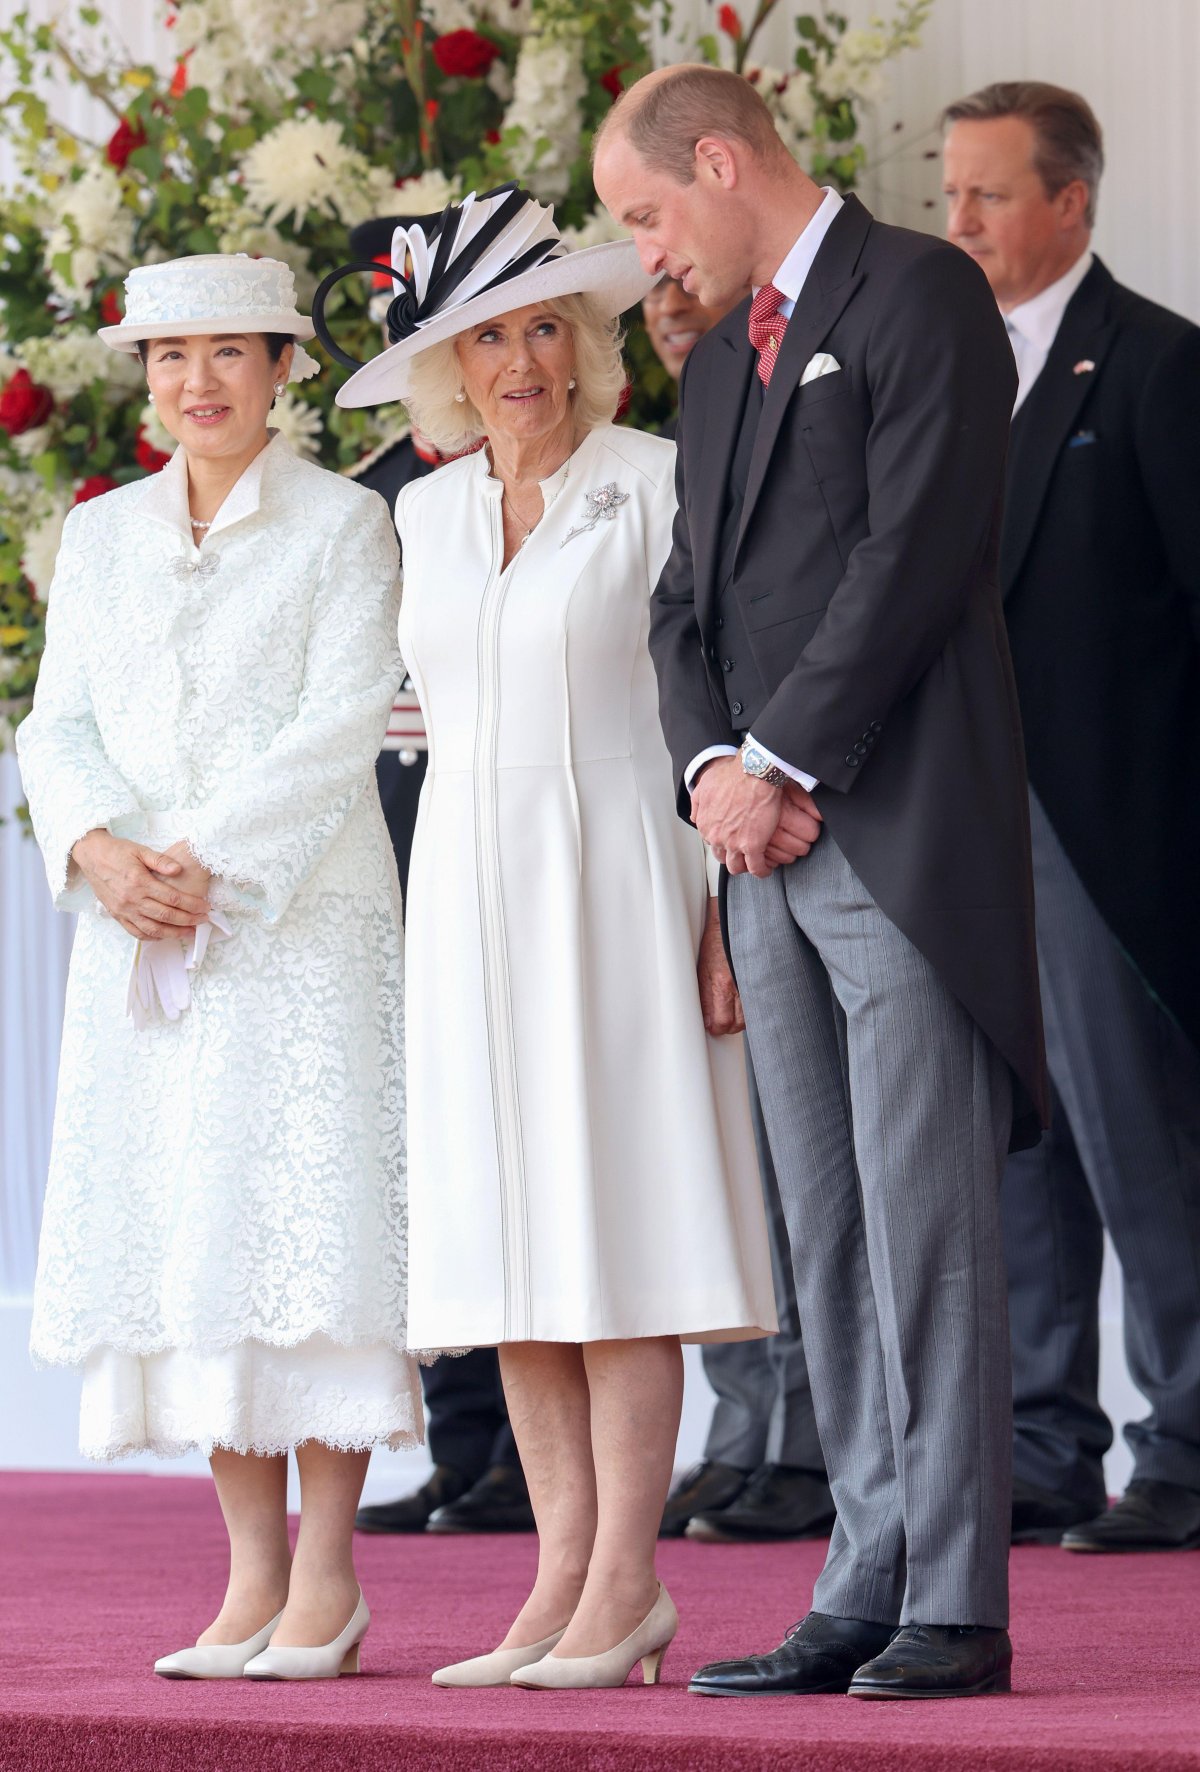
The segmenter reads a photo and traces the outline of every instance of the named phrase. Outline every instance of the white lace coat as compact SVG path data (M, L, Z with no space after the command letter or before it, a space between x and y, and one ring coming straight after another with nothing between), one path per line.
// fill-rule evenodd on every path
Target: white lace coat
M34 1307L32 1351L39 1361L79 1363L103 1346L142 1356L174 1348L216 1353L249 1341L290 1348L316 1335L343 1346L404 1347L406 1288L402 956L398 878L372 772L401 670L396 645L399 552L387 507L377 495L297 459L277 436L233 489L199 550L191 542L182 451L161 475L112 492L70 514L51 594L47 646L34 709L19 733L19 758L55 902L82 912L71 968L55 1129ZM136 1032L124 1009L134 940L99 908L68 858L83 832L99 826L164 847L183 836L217 879L212 896L234 927L231 939L210 945L183 1016Z

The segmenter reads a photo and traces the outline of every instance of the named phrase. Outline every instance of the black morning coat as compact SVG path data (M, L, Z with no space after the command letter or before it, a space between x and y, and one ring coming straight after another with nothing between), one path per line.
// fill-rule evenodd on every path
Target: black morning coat
M1200 1046L1200 328L1120 286L1098 260L1072 296L1043 370L1013 423L1000 577L1023 719L1030 781L1093 902L1136 968L1192 1041Z
M1036 959L1026 780L1018 706L997 578L1005 460L1016 380L1012 351L985 277L964 252L930 236L879 224L852 195L832 222L787 326L758 423L742 512L733 586L764 690L735 725L711 646L719 537L734 446L755 357L747 335L748 301L738 306L691 350L681 384L674 547L652 599L650 644L660 682L662 720L679 784L680 812L690 815L683 772L694 755L715 743L737 744L743 726L773 752L815 776L826 829L883 911L919 948L1010 1064L1016 1084L1013 1149L1034 1143L1049 1112ZM799 387L806 364L817 351L832 353L840 368Z

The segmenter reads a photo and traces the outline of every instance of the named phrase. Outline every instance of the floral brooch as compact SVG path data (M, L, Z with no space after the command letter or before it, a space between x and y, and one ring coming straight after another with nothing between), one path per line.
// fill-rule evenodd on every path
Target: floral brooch
M179 557L172 561L170 569L172 576L183 581L209 578L218 570L220 563L220 555L208 554L195 560Z
M589 532L602 520L610 521L614 519L620 506L627 502L629 494L620 490L614 481L585 494L586 514L585 521L571 529L560 544L560 548L577 536Z

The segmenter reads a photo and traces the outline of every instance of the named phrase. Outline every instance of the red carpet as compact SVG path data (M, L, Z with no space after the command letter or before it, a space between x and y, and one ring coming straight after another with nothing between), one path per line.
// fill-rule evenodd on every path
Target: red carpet
M428 1683L433 1666L493 1646L521 1600L535 1560L533 1539L361 1538L360 1573L375 1618L363 1650L364 1677L301 1685L162 1681L150 1673L152 1658L190 1642L212 1613L224 1579L223 1535L210 1485L180 1478L0 1475L0 1767L5 1772L480 1772L965 1772L1200 1772L1200 1554L1087 1560L1033 1547L1013 1557L1015 1667L1013 1696L934 1704L869 1705L841 1698L736 1702L690 1698L682 1688L695 1665L724 1653L771 1646L805 1609L824 1546L726 1547L674 1543L664 1547L660 1567L681 1612L682 1629L664 1664L665 1686L596 1694L442 1693Z

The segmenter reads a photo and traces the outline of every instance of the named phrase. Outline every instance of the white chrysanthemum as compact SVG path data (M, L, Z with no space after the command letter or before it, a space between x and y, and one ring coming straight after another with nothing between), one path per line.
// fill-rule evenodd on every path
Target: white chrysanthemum
M880 65L896 51L890 36L884 29L848 29L841 37L833 54L826 63L819 62L814 79L822 94L831 101L844 98L873 103L885 93L887 82Z
M767 66L747 68L747 75L774 118L777 132L794 157L801 157L803 144L811 134L816 112L816 102L812 87L811 76L801 71L786 71Z
M315 57L330 57L348 52L369 21L366 0L256 0L241 10L238 21L247 50L254 59L263 63L278 55L287 60L310 61Z
M382 171L369 167L365 157L345 143L338 123L307 116L283 120L248 151L241 164L249 208L276 225L290 216L297 225L308 215L319 214L351 224L368 216L381 188Z
M165 427L153 403L147 403L143 409L138 421L147 443L160 452L170 454L176 449L178 441Z
M49 336L26 339L18 348L17 355L35 381L48 388L59 402L70 402L95 381L103 382L112 398L124 399L129 390L141 384L142 374L137 359L108 349L95 333L84 327L72 327Z
M65 521L69 507L66 499L60 499L44 510L39 520L26 531L21 544L22 569L40 598L45 601L49 593Z
M102 160L89 164L79 179L63 185L51 195L49 206L53 221L44 241L44 261L56 292L70 302L85 300L89 286L102 273L126 272L132 261L134 216L124 203L120 181L115 171ZM65 276L53 266L55 257L70 254L69 273Z
M22 432L10 438L10 447L17 456L27 461L44 452L51 446L53 435L51 425L41 425Z
M457 202L461 194L458 180L448 178L441 170L433 169L419 175L406 179L394 189L391 211L411 215L425 215L440 212L448 205Z
M312 405L296 397L290 391L277 398L268 420L268 425L281 433L290 446L298 455L312 459L318 456L323 427L320 412Z
M605 208L599 206L578 228L560 228L560 238L572 251L598 245L630 239L629 232L616 223Z
M571 166L580 154L583 120L582 106L586 91L581 39L575 34L563 31L550 38L531 35L522 46L516 66L513 100L504 115L503 130L519 128L524 138L509 151L513 171L542 201L553 201L567 195Z
M440 35L459 29L471 29L482 23L489 23L510 34L519 35L529 30L532 22L532 0L427 0L422 11L436 34Z

